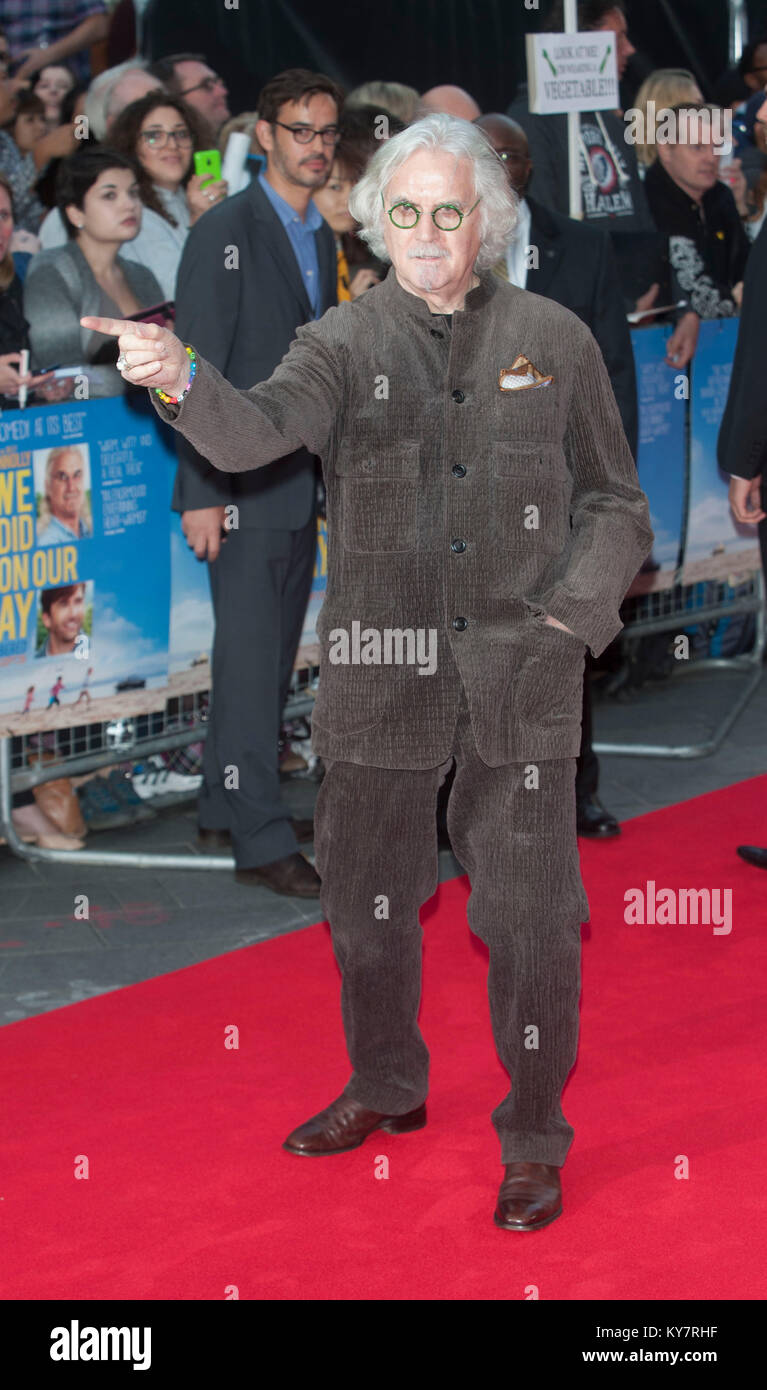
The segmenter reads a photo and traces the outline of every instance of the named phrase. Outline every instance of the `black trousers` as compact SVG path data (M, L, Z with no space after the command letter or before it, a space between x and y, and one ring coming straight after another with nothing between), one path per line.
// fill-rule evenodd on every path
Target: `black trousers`
M599 777L599 760L593 749L593 743L591 673L593 662L590 652L587 650L584 674L581 737L581 745L576 768L576 798L581 801L597 793Z
M279 729L310 592L316 552L316 521L315 517L301 530L240 529L229 533L217 559L208 566L216 623L212 659L213 694L210 723L204 747L203 782L198 807L200 827L230 830L237 867L256 867L294 853L298 846L280 790L278 759Z
M456 771L448 805L448 827L453 846L472 883L467 915L472 930L489 948L488 999L496 1047L513 1085L490 1116L500 1139L502 1162L526 1161L563 1165L574 1134L561 1109L560 1094L575 1060L579 1027L581 922L588 918L588 903L581 879L576 830L575 759L540 761L536 786L525 763L489 768L478 756L465 701L455 731L453 756L444 766L425 770L392 770L328 760L315 811L315 859L322 881L321 902L330 924L334 954L342 974L341 1009L352 1073L344 1093L368 1108L400 1115L423 1103L429 1087L429 1053L417 1021L421 991L422 930L418 910L435 890L438 878L436 804L439 788L454 759Z

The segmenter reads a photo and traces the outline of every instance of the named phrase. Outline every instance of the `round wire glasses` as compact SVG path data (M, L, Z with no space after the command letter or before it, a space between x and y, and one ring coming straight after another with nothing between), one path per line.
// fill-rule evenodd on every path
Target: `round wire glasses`
M466 214L453 204L447 203L439 205L432 210L431 217L436 227L441 230L457 230L461 225L464 218L472 212L480 200L479 197ZM407 200L399 200L387 211L392 224L401 229L412 229L417 225L421 215L421 210ZM382 203L385 209L385 203L381 192Z

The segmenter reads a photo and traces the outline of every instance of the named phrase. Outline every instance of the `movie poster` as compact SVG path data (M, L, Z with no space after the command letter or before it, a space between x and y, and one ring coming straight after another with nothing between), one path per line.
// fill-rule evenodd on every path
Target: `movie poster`
M142 393L142 400L120 397L2 412L0 416L0 729L7 734L108 720L158 706L156 691L167 684L170 594L169 509L176 454Z
M684 513L686 474L685 451L685 424L687 405L684 393L675 380L678 374L665 362L666 344L672 329L657 325L632 331L639 409L639 445L637 466L640 485L647 496L655 539L649 564L632 586L631 594L670 587L679 562Z
M209 659L213 641L214 619L209 584L207 563L197 560L183 536L179 517L173 513L170 520L172 595L169 668L171 673L170 683L173 694L209 689L211 685ZM313 582L295 664L299 667L319 666L319 644L316 631L316 621L325 596L327 580L327 525L324 518L317 517L317 549Z
M735 582L744 575L760 568L761 561L757 527L735 523L728 501L729 475L722 474L717 464L717 442L728 393L739 323L737 318L703 321L692 367L690 450L690 485L688 523L682 579L685 584L714 579Z

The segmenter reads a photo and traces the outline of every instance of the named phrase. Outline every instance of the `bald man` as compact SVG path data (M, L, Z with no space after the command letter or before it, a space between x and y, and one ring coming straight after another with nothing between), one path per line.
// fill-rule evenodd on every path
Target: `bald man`
M519 123L500 113L490 113L475 120L505 165L508 181L521 200L517 230L496 273L523 289L553 299L579 316L596 338L606 363L629 445L636 458L638 435L638 408L633 350L610 236L600 229L559 214L537 203L527 192L533 172L527 137ZM576 776L577 834L595 839L619 835L620 824L598 799L599 764L592 743L590 660L587 655L584 684L581 743Z
M479 105L464 89L453 85L439 85L430 89L421 96L419 113L425 115L431 112L445 114L472 122L481 114Z

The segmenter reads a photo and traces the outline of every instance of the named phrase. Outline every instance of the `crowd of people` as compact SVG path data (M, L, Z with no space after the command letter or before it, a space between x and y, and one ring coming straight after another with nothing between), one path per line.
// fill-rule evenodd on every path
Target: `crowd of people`
M268 156L257 136L258 110L231 115L226 86L200 54L177 53L150 63L136 56L88 79L88 43L104 29L85 19L74 49L64 36L44 64L44 52L14 65L13 30L0 31L0 206L2 220L0 390L8 405L22 383L39 400L61 399L73 386L59 369L101 367L104 348L77 328L82 313L138 313L161 306L171 322L179 266L190 229L229 192L225 180L195 172L195 153L225 149L233 130L249 135L248 176L258 177ZM691 109L734 119L735 151L723 154L706 123L667 141L628 139L625 112L582 112L580 133L583 225L606 232L624 307L640 311L668 306L677 328L669 343L669 363L684 369L694 353L700 319L737 314L748 247L763 223L767 188L767 71L759 67L766 41L759 37L747 47L737 69L718 84L718 105L707 104L694 74L678 68L653 71L636 94L634 111ZM380 279L381 267L356 238L347 198L379 142L425 112L439 109L468 120L492 121L494 145L521 190L520 169L539 210L569 216L566 119L531 114L525 85L511 98L501 134L501 113L483 113L469 94L448 85L423 93L394 82L369 82L349 93L338 92L338 126L324 180L315 188L312 202L334 233L338 267L338 298L355 297ZM580 0L579 27L615 30L620 77L633 53L622 5L605 0ZM92 372L92 394L109 394L122 388L114 372ZM523 239L518 234L505 269L524 283ZM30 369L21 383L18 353L31 348ZM547 27L562 27L561 5L555 3ZM581 238L579 254L588 260L589 240ZM55 364L60 373L54 382L47 369Z
M478 125L502 164L519 201L519 224L494 272L514 285L557 300L586 322L603 350L631 451L637 455L637 393L627 313L670 324L668 367L683 370L694 356L701 320L738 314L749 247L762 226L767 205L767 38L756 38L707 100L694 74L682 69L653 70L636 90L632 110L580 113L581 219L570 217L566 117L531 114L525 86L510 96L507 112L484 112L468 91L446 84L421 93L402 83L372 80L347 93L327 76L294 68L270 79L252 110L231 114L226 86L201 54L180 52L151 61L136 56L91 76L88 46L103 36L95 4L74 31L29 51L11 25L0 33L0 405L13 408L22 387L31 403L63 401L85 374L92 397L125 391L114 343L80 324L84 316L149 318L173 326L238 387L266 378L290 346L298 326L381 282L388 268L358 235L348 199L381 142L435 111ZM232 847L240 876L284 892L317 895L318 877L296 849L312 828L290 823L280 795L274 710L282 707L311 581L315 542L316 468L307 451L299 451L277 486L257 475L224 478L181 439L175 500L190 547L209 564L217 629L212 665L217 698L205 750L205 782L200 804L200 844ZM591 747L590 680L586 678L577 789L579 833L598 836L619 834L620 826L598 799L598 763ZM622 0L579 0L579 29L613 31L620 79L633 53ZM247 137L240 196L232 196L217 163L235 132ZM252 797L223 795L218 769L232 762L251 769ZM244 275L223 273L221 238L239 248ZM222 544L224 507L235 501L242 530ZM265 596L257 622L236 605L241 592ZM662 111L678 119L657 139L650 119ZM562 5L555 2L546 25L554 32L563 26ZM718 137L725 118L732 121L734 148ZM231 675L231 650L238 642L238 676ZM258 547L242 540L257 528ZM243 643L243 621L254 629Z

